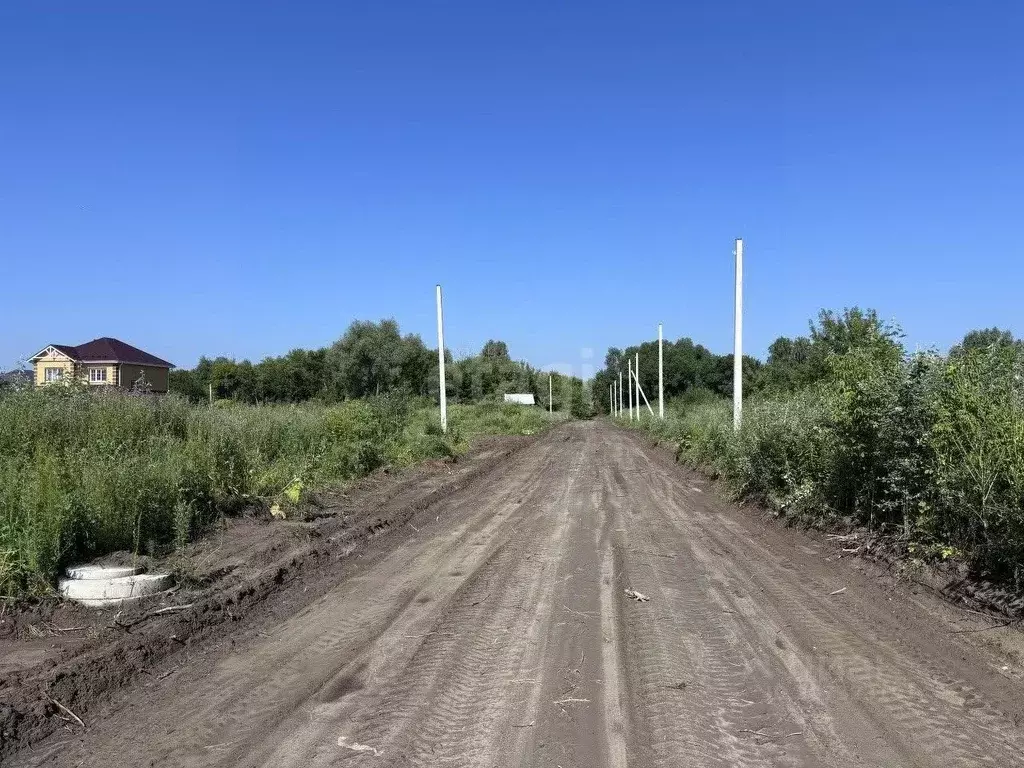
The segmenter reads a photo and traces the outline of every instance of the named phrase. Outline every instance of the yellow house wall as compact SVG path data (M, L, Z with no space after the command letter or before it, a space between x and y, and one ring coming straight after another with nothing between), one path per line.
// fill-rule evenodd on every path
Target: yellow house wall
M70 381L75 374L84 382L96 386L117 385L117 366L113 364L83 364L77 365L70 361L50 360L35 361L35 381L38 386L48 383L45 379L45 369L55 367L64 370L62 381ZM90 382L90 368L107 368L107 380L103 382Z
M113 386L119 385L117 377L118 373L116 364L105 364L83 363L80 366L80 376L85 382L95 386L104 386L108 385ZM90 377L90 368L103 368L107 369L107 380L104 382L91 382Z
M168 392L168 377L169 369L160 367L131 364L120 364L119 368L120 386L130 388L140 375L144 375L152 392L163 393Z
M63 376L65 380L70 380L74 373L74 362L69 360L51 359L44 359L34 362L35 374L35 381L37 385L43 385L47 383L45 379L45 368L59 368L64 371Z

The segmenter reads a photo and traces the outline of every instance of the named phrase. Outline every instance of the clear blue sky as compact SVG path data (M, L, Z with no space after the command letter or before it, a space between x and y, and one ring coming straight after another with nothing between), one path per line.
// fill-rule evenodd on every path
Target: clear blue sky
M52 342L78 343L100 335L116 336L188 367L202 354L256 358L334 341L352 319L394 318L435 345L433 285L445 285L448 346L458 353L475 351L489 336L507 341L513 354L539 365L581 362L581 353L649 338L662 320L669 338L688 335L722 353L731 347L732 239L746 238L747 350L761 356L775 336L799 334L820 307L869 306L903 323L910 343L948 345L970 328L997 324L1023 335L1024 252L1017 234L1024 217L1024 6L1016 2L520 2L58 2L11 0L0 8L0 260L4 285L0 369Z

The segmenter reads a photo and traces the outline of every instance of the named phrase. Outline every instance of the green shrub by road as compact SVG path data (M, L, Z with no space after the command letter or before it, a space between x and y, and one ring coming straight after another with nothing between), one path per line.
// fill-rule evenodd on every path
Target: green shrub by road
M851 524L882 530L900 542L911 556L925 559L962 558L980 574L1024 586L1024 351L1019 344L1000 343L979 347L955 349L948 357L934 354L903 355L902 349L869 345L826 357L824 373L816 384L795 390L761 394L745 402L742 430L733 432L731 401L716 399L670 407L665 422L645 420L640 425L662 440L676 443L679 460L723 478L738 497L757 499L783 514L817 525Z

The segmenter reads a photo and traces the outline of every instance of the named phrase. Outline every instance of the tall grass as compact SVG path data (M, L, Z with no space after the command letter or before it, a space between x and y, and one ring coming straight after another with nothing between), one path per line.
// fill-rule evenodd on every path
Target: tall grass
M889 534L917 558L960 557L981 574L1024 586L1024 357L1019 347L995 346L945 357L923 353L906 359L885 360L857 351L830 359L829 375L817 385L794 393L747 401L741 431L733 432L731 404L720 400L670 408L665 422L643 422L641 427L677 445L677 459L723 478L738 497L757 499L782 514L822 526L841 524L866 526Z
M0 594L44 593L51 588L59 569L70 562L121 550L148 553L164 551L188 541L218 517L262 499L291 500L304 491L346 482L384 466L407 466L428 458L452 456L466 449L471 438L479 434L529 434L543 429L550 421L541 410L497 405L456 406L451 411L449 434L441 435L435 409L422 402L387 398L351 401L339 405L249 406L227 403L220 407L197 407L175 397L150 398L76 388L55 388L0 392Z

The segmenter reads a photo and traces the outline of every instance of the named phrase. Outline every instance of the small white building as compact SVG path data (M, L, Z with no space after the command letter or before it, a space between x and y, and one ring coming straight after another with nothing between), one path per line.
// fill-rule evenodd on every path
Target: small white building
M504 395L504 402L522 405L536 405L534 394L530 393L508 393Z

